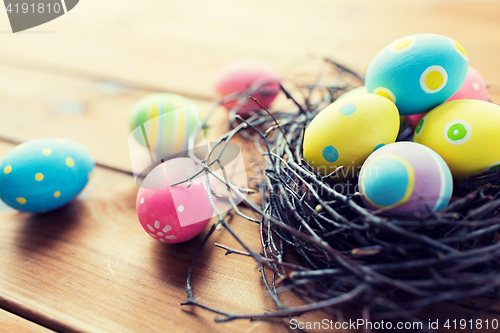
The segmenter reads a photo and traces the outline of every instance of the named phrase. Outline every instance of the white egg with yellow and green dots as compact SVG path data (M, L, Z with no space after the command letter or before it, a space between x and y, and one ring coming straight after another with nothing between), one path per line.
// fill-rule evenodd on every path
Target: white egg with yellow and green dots
M0 161L0 199L11 207L20 211L35 213L53 210L58 208L73 200L85 187L95 166L93 158L89 151L82 145L72 140L56 138L45 138L28 141L15 147L2 157Z
M387 144L394 142L397 136L399 128L399 114L396 105L386 98L372 94L357 94L342 99L333 103L320 112L310 123L305 132L303 147L303 155L306 161L322 175L327 175L342 165L344 169L338 178L350 178L355 177L366 158L375 150Z
M462 85L466 77L468 68L468 55L462 46L454 40L444 36L432 34L417 34L404 37L390 44L377 54L370 64L366 74L365 82L368 92L381 95L390 99L394 102L402 115L409 115L424 112L444 102L456 93Z
M433 109L420 121L415 130L414 141L422 144L434 150L443 157L450 168L454 178L459 180L500 167L500 105L478 100L464 99L447 102Z

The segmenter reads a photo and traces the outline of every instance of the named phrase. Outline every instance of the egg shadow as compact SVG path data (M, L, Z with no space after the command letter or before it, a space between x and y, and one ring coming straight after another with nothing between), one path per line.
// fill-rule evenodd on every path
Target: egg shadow
M207 234L217 219L212 219L201 233L192 239L183 243L167 244L156 241L152 249L151 257L152 265L158 269L160 276L165 282L179 286L185 289L188 272L195 255ZM204 275L205 272L212 267L211 262L217 259L213 252L216 251L223 251L215 246L219 239L224 233L216 230L210 237L201 250L194 267L192 278L192 285L194 289L196 288L197 276Z
M18 244L18 248L25 252L38 252L42 249L51 249L57 246L58 242L66 242L68 237L68 232L75 232L75 229L81 226L85 215L85 205L79 200L74 200L68 204L53 211L36 214L27 214L20 229L20 233L17 239Z
M213 225L212 220L200 234L188 241L176 244L167 244L155 242L151 256L152 263L158 270L159 276L170 289L173 285L181 291L181 298L182 302L188 301L186 287L188 273L194 257L200 246ZM212 266L212 262L216 259L213 252L218 250L214 245L221 234L220 232L215 231L205 244L200 253L195 264L191 278L191 284L194 294L196 300L202 291L198 287L202 277L206 278L210 278L211 274L208 273ZM190 306L182 306L181 309L186 314L197 320L203 319L197 314L196 307Z

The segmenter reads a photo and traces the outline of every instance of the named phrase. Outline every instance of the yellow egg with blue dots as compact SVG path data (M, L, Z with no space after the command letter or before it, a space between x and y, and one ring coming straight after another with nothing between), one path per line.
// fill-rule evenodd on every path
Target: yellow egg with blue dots
M28 141L15 147L5 154L0 161L0 199L12 208L25 212L37 213L56 209L72 201L83 189L86 185L95 166L94 159L88 150L80 144L69 139L53 138L45 138Z
M468 69L468 57L466 51L457 41L444 36L433 34L417 34L404 37L388 45L376 55L370 64L366 74L365 82L368 92L380 95L390 99L394 102L402 115L408 115L422 113L444 102L458 91L462 85L466 77Z
M455 179L463 179L490 170L500 167L500 106L485 101L464 99L447 102L433 109L420 121L415 130L414 141L422 144L434 150L446 161Z
M356 176L366 158L375 150L387 144L394 142L397 136L400 124L398 111L395 105L389 99L373 94L359 94L343 98L331 104L320 112L310 123L305 132L303 146L303 155L305 160L317 171L324 176L329 174L342 165L344 170L338 177L345 178L351 178Z

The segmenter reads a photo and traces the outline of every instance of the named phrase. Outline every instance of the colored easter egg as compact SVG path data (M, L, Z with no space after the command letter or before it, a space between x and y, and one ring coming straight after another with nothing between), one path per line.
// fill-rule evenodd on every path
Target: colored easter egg
M4 155L0 161L0 197L6 204L19 211L35 213L54 210L72 201L85 187L95 166L93 158L89 151L79 143L68 139L52 138L44 138L29 141L17 146Z
M500 166L500 105L478 100L464 99L447 102L431 110L420 122L415 130L414 141L422 144L436 151L446 162L450 168L454 178L461 179L481 173Z
M171 185L195 175L202 168L189 158L183 157L169 160L156 166L145 178L137 194L136 207L139 220L145 231L156 240L166 243L177 243L189 240L199 234L205 227L213 215L213 208L208 198L206 179L204 173L193 179L190 187L185 183L175 186ZM210 175L211 185L214 189L214 179ZM217 198L213 197L215 204Z
M489 101L487 89L487 85L485 81L479 72L469 65L467 75L464 82L460 88L448 101L456 100L461 99L476 99L478 100Z
M331 104L314 117L305 132L303 147L303 156L310 165L323 175L327 175L334 171L337 167L344 166L342 173L342 178L348 178L355 177L364 161L373 151L386 144L394 142L399 130L399 114L395 105L388 99L372 94L358 94L335 102Z
M390 44L377 54L370 64L366 74L365 83L369 92L381 95L390 99L396 104L400 113L404 115L416 114L427 111L444 102L458 91L465 79L468 67L468 56L462 46L451 38L433 34L417 34L402 38Z
M470 66L469 66L466 78L460 89L447 101L450 101L460 99L474 99L486 101L489 101L487 90L487 85L483 78L477 70ZM408 116L408 117L411 126L414 131L420 121L427 113L427 112L417 114Z
M349 90L343 94L334 101L338 101L344 99L342 98L350 97L355 95L364 94L368 94L368 92L366 86L361 86L356 88ZM403 129L406 122L406 116L400 116L400 127L399 132Z
M193 102L187 98L176 94L166 93L159 93L147 96L138 101L134 106L129 119L129 123L130 129L137 141L142 145L151 149L153 153L162 158L167 158L187 150L189 137L197 127L201 126L198 114Z
M359 181L361 197L366 206L371 209L387 208L394 212L419 213L426 214L430 211L439 211L446 207L451 197L453 186L451 173L446 163L437 153L425 146L411 142L398 142L384 146L369 156L363 165L360 175Z
M366 86L362 86L346 91L345 93L338 97L336 101L338 101L344 98L349 97L360 94L368 94L368 92Z
M235 98L223 104L226 109L230 110L236 106L238 107L238 115L246 118L252 115L254 111L261 109L255 102L248 98L249 95L256 99L264 108L269 109L272 103L280 91L280 80L271 67L265 63L254 60L239 60L231 63L222 68L219 73L216 82L215 89L219 96L224 97L231 98L232 95ZM238 98L241 102L240 105Z
M415 130L415 129L421 120L427 113L428 112L422 112L424 113L420 113L407 116L409 123L412 129Z

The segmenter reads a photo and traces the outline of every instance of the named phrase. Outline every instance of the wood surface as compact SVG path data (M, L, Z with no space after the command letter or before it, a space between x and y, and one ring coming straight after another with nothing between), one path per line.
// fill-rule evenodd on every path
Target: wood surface
M19 332L47 333L51 333L53 331L29 321L17 316L13 314L0 309L0 333Z
M62 332L287 332L287 319L264 322L238 321L220 324L214 322L215 315L201 309L179 306L186 298L185 283L188 267L202 236L184 244L166 245L156 242L142 230L135 213L135 197L138 189L131 176L127 144L127 117L133 103L145 95L160 91L181 93L193 100L201 111L207 110L214 99L213 82L218 69L229 61L242 58L256 58L270 63L286 78L315 74L319 67L310 63L328 56L363 74L374 55L388 43L405 35L424 32L444 34L460 42L468 52L471 65L480 71L490 86L490 94L495 102L500 102L500 2L493 0L454 0L312 1L286 0L225 1L85 0L63 17L26 32L12 34L4 11L0 10L0 157L16 143L40 137L61 136L79 141L91 151L99 165L90 183L76 201L57 211L40 215L24 214L0 205L0 332L43 332L49 329ZM204 303L235 312L273 311L273 302L265 295L260 275L251 259L233 255L225 256L225 251L214 247L215 242L238 248L238 244L223 230L212 237L202 253L194 277L195 294ZM259 249L257 226L236 217L231 223L237 233L255 249ZM226 115L220 109L212 121L211 139L224 132ZM299 318L303 321L330 318L322 312ZM292 295L284 298L291 304L299 304Z

